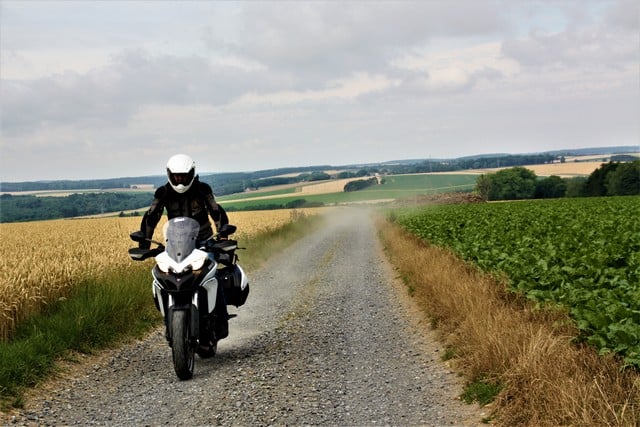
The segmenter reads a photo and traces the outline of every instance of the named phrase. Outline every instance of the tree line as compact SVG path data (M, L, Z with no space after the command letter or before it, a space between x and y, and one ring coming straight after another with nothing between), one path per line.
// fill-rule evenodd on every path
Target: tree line
M104 193L89 193L85 194L79 193L61 197L49 197L23 196L4 194L0 196L0 222L34 221L51 219L66 218L137 209L144 206L149 206L153 198L153 193L122 193L106 192Z
M348 182L343 188L343 192L349 192L362 190L374 185L378 185L378 179L375 177L367 179L357 180Z
M400 174L451 171L478 168L504 167L531 164L551 163L557 156L549 154L533 154L531 155L502 155L479 157L469 157L447 160L426 160L400 164L380 164L364 166L334 166L324 165L273 169L251 172L239 172L208 174L200 174L200 180L211 185L218 196L243 192L248 189L256 189L264 187L308 181L328 180L333 177L323 172L330 169L346 169L335 178L363 177L377 173L386 174ZM106 179L37 181L31 182L0 182L0 193L28 191L106 190L113 189L127 189L140 184L151 185L156 188L166 183L166 175L157 175Z
M626 195L640 195L640 159L632 162L614 162L604 163L587 177L563 178L556 176L540 178L532 171L523 167L515 167L501 170L497 172L481 175L476 182L476 191L486 200L509 200L545 198L607 196Z
M482 175L477 181L477 191L488 200L564 197L597 196L620 194L638 194L639 162L612 162L604 164L587 178L577 178L565 179L555 176L540 179L532 172L518 165L548 163L562 157L543 154L537 155L494 156L455 159L450 161L426 161L403 164L381 164L349 168L335 175L336 179L372 176L377 173L383 175L462 170L472 168L485 168L517 165L494 174ZM89 215L138 209L150 205L153 193L106 193L76 194L65 197L41 197L0 194L0 222L29 221ZM211 185L218 196L243 192L250 189L309 181L329 180L335 177L323 172L332 166L315 166L310 167L286 168L253 172L212 174L201 176L200 180ZM0 183L0 192L20 191L103 189L129 188L133 185L150 184L156 188L166 183L166 176L159 175L152 177L138 177L101 180ZM345 191L362 189L361 183L354 183Z
M310 167L297 167L251 172L238 172L211 174L200 174L200 180L213 186L217 195L222 195L243 192L246 188L271 186L274 182L283 183L292 183L304 180L330 179L322 171L332 167L323 165ZM133 186L143 184L152 185L155 189L167 183L166 175L151 176L130 177L107 179L39 181L27 182L0 182L0 192L45 191L95 190L129 189ZM285 174L300 174L292 177L277 177Z

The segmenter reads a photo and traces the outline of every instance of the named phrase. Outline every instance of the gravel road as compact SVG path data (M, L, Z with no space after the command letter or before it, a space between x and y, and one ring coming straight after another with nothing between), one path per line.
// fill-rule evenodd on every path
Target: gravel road
M297 242L285 253L274 256L266 266L250 275L251 292L248 302L237 310L238 316L230 321L230 336L219 343L217 357L205 360L197 358L194 379L180 382L173 371L170 352L159 329L145 339L88 359L65 375L47 384L28 397L25 408L7 422L11 425L324 425L351 426L389 425L460 426L481 425L481 409L465 404L456 398L462 391L460 379L441 362L440 349L404 294L382 254L372 221L365 209L347 208L332 216L325 227Z

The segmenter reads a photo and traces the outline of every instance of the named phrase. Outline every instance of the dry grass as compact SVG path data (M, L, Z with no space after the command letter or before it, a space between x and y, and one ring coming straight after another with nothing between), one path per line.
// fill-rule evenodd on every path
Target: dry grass
M139 229L141 217L105 218L61 220L0 224L0 340L6 340L20 321L39 311L48 304L66 296L75 285L90 277L100 277L105 273L127 268L133 264L126 251L135 244L128 238L129 232ZM319 212L321 208L292 211L287 210L229 213L230 221L239 227L235 237L244 245L250 244L252 236L275 229L297 218L295 214L302 213L312 215ZM156 229L155 240L162 240L161 232L166 216Z
M636 426L640 424L640 374L630 370L623 371L618 361L608 357L599 357L593 349L574 345L571 339L576 333L566 315L559 311L535 311L516 296L505 291L500 282L463 263L448 251L427 245L398 227L387 224L381 228L381 237L393 263L414 292L414 296L441 335L446 344L452 348L456 356L455 363L469 381L482 380L501 384L503 388L493 405L497 424L508 426Z

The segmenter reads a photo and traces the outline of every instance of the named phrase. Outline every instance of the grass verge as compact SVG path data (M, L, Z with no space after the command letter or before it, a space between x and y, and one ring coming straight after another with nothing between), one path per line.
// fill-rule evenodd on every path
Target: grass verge
M39 382L54 370L54 362L58 359L64 358L73 352L90 353L100 348L115 342L123 336L139 336L157 322L158 316L150 298L149 269L140 265L136 265L122 274L113 274L84 282L75 288L67 298L49 306L41 313L33 316L21 324L10 341L0 343L0 401L4 410L8 406L19 406L21 402L22 390Z
M593 348L573 343L577 332L566 313L559 310L534 310L527 302L508 291L496 278L482 273L474 267L464 263L449 251L427 244L394 224L386 223L379 227L381 240L392 263L411 289L413 297L436 328L446 346L452 348L455 355L451 361L467 379L469 385L464 393L468 399L479 401L493 400L493 422L498 425L519 426L633 426L640 425L640 374L632 370L623 370L621 362L611 356L599 356Z
M22 406L24 388L35 386L54 372L56 368L56 361L68 358L75 352L88 354L143 335L160 322L161 318L152 301L150 286L152 260L144 263L132 263L131 268L89 280L77 286L67 298L50 305L41 313L34 316L21 324L10 341L0 343L0 411ZM318 225L320 217L297 214L291 223L239 243L248 249L241 253L242 264L248 272L256 269L273 254L283 249Z
M320 226L322 220L322 216L310 216L301 211L291 210L292 221L280 227L254 236L248 240L239 241L239 247L246 247L246 250L238 251L240 263L246 270L251 271L258 268L274 254L279 252L286 248L294 241L300 238Z

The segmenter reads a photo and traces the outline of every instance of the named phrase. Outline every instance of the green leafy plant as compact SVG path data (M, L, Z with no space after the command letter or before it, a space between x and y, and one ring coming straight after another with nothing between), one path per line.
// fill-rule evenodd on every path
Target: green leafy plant
M508 276L511 289L540 304L558 304L567 308L581 332L579 339L595 346L603 353L612 352L621 355L627 365L640 367L640 220L640 196L621 197L566 199L446 206L419 212L411 211L396 213L398 223L408 230L433 244L452 248L458 255L487 271L504 273Z
M463 401L469 404L476 402L481 405L485 405L493 401L502 389L502 385L483 381L475 381L466 386L461 397Z

